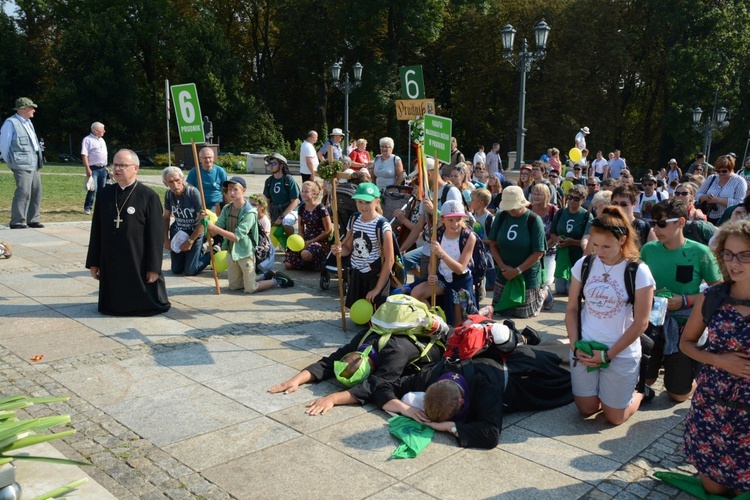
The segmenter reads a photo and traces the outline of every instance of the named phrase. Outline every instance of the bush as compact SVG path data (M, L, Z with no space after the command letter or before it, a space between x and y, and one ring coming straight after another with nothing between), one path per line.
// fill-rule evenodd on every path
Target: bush
M158 154L154 156L154 162L155 166L163 167L167 167L170 163L168 161L168 157L166 153L161 153L163 154ZM174 153L170 153L171 161L171 165L175 165L175 158Z
M224 155L219 155L215 162L223 168L228 172L233 172L244 173L246 170L246 157L241 155L229 154Z

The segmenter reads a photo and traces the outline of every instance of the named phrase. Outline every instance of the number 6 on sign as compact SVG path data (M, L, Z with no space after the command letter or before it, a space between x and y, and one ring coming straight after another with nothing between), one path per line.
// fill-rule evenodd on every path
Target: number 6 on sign
M205 138L201 116L201 112L196 87L193 83L184 84L171 86L172 100L178 104L175 108L175 114L177 121L181 144L187 144L193 142L200 144L205 142Z

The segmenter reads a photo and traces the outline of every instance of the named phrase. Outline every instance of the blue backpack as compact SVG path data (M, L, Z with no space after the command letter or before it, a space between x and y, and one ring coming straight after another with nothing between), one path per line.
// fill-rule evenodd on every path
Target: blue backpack
M477 284L485 277L488 269L494 268L493 260L490 252L479 237L475 233L476 241L472 254L472 260L470 265L470 269L474 283ZM459 248L462 253L470 235L474 233L471 229L463 228L459 236ZM441 241L446 228L442 226L438 228L437 239Z

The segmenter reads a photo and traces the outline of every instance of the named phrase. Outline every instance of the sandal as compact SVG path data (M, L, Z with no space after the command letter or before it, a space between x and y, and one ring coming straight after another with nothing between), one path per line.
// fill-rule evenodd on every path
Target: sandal
M4 241L1 241L0 243L2 246L2 256L6 259L8 259L12 257L12 251L8 243Z

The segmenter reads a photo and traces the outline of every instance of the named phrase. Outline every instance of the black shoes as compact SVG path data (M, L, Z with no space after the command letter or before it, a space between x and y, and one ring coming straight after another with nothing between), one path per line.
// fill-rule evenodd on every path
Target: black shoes
M11 224L10 227L12 229L25 229L29 227L25 224L21 223L23 224Z
M274 278L278 283L281 288L288 288L294 286L294 281L288 276L280 272L276 272Z
M38 229L46 227L41 223L37 222L33 222L28 224L28 227L32 228L36 228Z
M541 338L536 330L528 326L526 326L521 333L525 340L527 345L534 346L541 344Z

